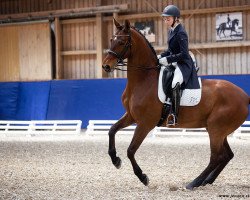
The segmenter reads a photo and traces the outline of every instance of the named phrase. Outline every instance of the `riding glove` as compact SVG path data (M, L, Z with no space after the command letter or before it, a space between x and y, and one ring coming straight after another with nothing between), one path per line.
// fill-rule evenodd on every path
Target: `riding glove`
M168 64L168 62L166 57L163 57L159 59L159 63L164 66L167 66Z

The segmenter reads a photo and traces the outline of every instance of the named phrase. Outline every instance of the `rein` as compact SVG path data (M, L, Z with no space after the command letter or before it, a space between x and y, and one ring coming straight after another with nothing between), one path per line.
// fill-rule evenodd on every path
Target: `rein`
M122 59L122 62L117 61L117 66L119 66L121 67L114 67L115 70L124 71L132 71L145 70L149 70L156 69L158 70L162 67L159 65L152 67L140 66L136 66L130 65L130 66L134 68L132 69L125 69L119 68L125 66L127 66L127 62L124 62Z

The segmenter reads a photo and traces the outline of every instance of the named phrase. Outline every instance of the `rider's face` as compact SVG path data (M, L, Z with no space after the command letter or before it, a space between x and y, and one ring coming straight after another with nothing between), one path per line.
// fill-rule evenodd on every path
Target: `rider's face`
M174 19L175 18L171 16L167 16L165 17L164 15L163 20L169 29L173 23Z

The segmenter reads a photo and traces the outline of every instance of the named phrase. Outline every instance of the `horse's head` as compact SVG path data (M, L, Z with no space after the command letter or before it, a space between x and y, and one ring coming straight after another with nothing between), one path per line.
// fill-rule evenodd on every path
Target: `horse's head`
M234 19L232 22L232 26L236 26L234 25L238 26L239 24L239 19Z
M130 22L127 20L125 20L125 24L124 25L120 25L114 18L114 23L117 29L115 35L114 34L111 40L111 46L106 57L104 59L102 67L106 72L112 72L119 63L123 63L123 60L129 57L132 43L131 44L131 39Z

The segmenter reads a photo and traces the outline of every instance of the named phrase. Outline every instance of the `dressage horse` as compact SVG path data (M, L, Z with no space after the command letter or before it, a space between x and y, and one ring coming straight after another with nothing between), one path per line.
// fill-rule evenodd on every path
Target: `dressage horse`
M239 24L239 19L234 19L232 22L230 27L228 27L226 22L220 24L218 28L217 29L217 34L220 38L221 37L221 33L223 33L224 35L224 37L226 37L225 33L224 33L226 29L227 30L231 30L230 37L232 34L232 32L236 32L237 35L236 26L240 25Z
M163 105L159 100L157 96L159 72L157 56L153 48L141 33L134 28L130 26L130 22L126 20L124 25L120 25L114 18L114 23L117 29L116 33L111 40L111 46L106 57L104 58L102 67L105 71L110 72L118 68L120 63L127 57L127 84L122 96L122 102L127 112L109 129L109 148L108 152L115 167L120 169L121 163L121 159L116 155L115 134L121 129L135 123L137 124L132 140L127 150L127 155L131 162L135 174L144 185L148 185L149 180L146 174L144 174L135 159L135 154L138 149L147 135L157 124L160 118ZM234 155L228 144L227 136L238 128L246 119L248 115L248 106L250 102L250 98L243 90L231 83L223 80L202 80L202 95L201 100L198 105L191 107L180 106L178 124L176 127L183 128L200 128L205 127L209 135L210 141L211 155L209 164L199 176L186 186L188 190L203 185L212 184L223 169Z

